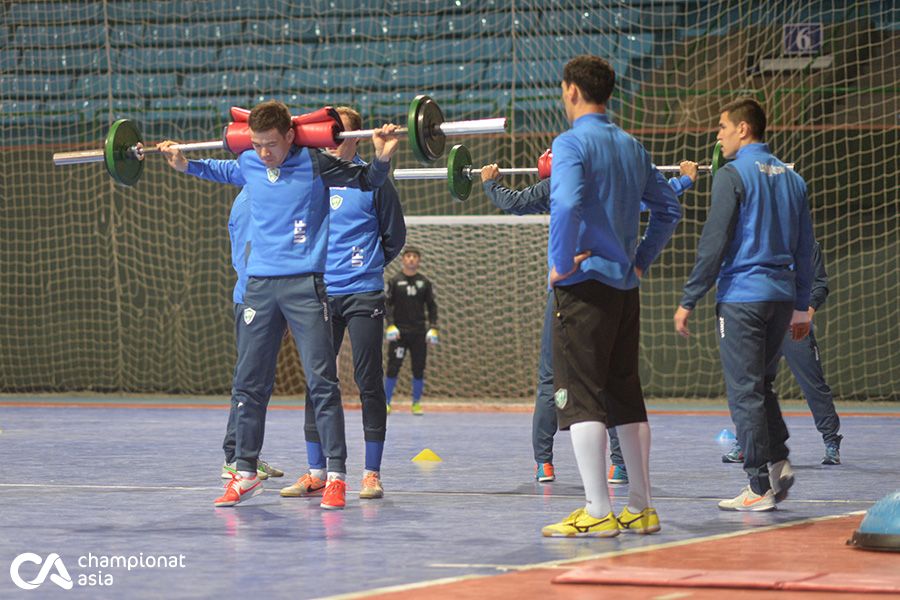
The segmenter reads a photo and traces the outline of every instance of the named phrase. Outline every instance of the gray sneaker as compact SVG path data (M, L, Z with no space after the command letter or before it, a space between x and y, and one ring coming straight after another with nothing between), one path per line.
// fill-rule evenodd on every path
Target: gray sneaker
M824 465L841 465L840 450L840 444L843 436L837 436L836 440L826 443L825 455L821 462Z
M221 475L221 479L228 480L232 478L232 476L237 475L236 465L235 461L230 463L223 463Z
M753 492L748 484L737 497L729 500L723 500L718 503L718 507L722 510L729 511L756 512L772 511L776 509L776 501L772 489L767 490L764 495L759 495Z
M264 480L270 477L278 478L284 476L284 471L272 466L261 459L257 459L257 471L260 478Z
M775 502L780 502L784 500L788 497L788 492L794 483L794 474L790 462L786 459L768 465L769 471L770 484L774 495Z

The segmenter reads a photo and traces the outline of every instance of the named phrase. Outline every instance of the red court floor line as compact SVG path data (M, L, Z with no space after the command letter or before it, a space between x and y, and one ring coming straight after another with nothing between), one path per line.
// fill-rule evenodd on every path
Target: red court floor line
M152 401L144 402L131 402L125 401L117 402L81 400L73 401L47 401L41 400L9 401L0 401L0 407L51 408L109 408L132 409L205 409L220 410L228 408L228 399L223 397L221 403L161 402ZM431 404L425 403L427 412L484 412L507 413L531 413L533 409L532 405L514 404L481 404L447 403ZM718 409L648 409L648 414L659 415L692 416L729 416L729 411ZM863 417L900 418L900 412L885 412L839 411L842 417ZM276 404L269 404L268 410L304 410L304 405L299 404ZM795 410L783 410L783 416L809 416L809 411ZM408 404L402 401L393 405L395 411L402 412L408 410ZM356 402L344 403L344 410L359 410L361 406Z
M844 600L859 598L860 594L692 588L675 587L571 584L553 584L552 579L571 568L589 565L724 570L820 571L875 575L900 573L900 553L869 552L846 546L845 542L863 519L863 515L850 515L816 522L804 522L791 526L721 539L699 540L693 543L647 550L552 568L542 568L381 594L370 597L394 600L425 598L432 600L472 600L486 598L539 598L543 600L573 600L607 598L628 600L640 598L686 598L702 600L729 598L748 599L752 598L773 599L833 598ZM570 540L575 544L590 544L598 553L604 551L605 540ZM864 597L874 599L897 598L896 594L872 594Z

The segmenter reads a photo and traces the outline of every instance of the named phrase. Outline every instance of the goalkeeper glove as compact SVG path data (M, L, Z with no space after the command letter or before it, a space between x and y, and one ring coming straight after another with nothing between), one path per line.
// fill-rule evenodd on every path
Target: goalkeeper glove
M439 343L439 334L437 328L430 328L426 334L426 340L429 344L436 345Z
M386 328L385 334L385 339L390 342L397 341L400 337L400 331L395 325L391 325Z

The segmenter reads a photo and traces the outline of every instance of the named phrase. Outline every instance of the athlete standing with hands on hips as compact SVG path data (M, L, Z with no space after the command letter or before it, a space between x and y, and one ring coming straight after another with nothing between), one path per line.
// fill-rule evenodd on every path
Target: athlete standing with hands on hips
M543 527L542 534L548 537L609 537L624 532L649 534L660 530L659 517L652 505L649 472L650 431L639 374L640 278L668 243L682 215L676 194L652 163L649 155L637 140L613 124L605 110L615 84L615 72L608 62L596 56L578 56L565 65L561 86L563 102L571 128L554 139L548 248L549 278L554 303L552 353L555 395L560 430L570 430L575 457L585 492L586 504L558 523ZM605 463L607 427L616 427L629 478L628 503L617 516L613 513L607 485ZM642 204L651 212L643 238L638 237Z

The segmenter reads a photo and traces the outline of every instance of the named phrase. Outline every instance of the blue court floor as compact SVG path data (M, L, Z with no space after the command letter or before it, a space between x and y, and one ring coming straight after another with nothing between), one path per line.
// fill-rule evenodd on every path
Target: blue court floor
M281 498L277 491L304 471L305 462L301 410L270 411L263 458L288 472L283 479L270 479L261 495L233 509L214 508L211 501L220 494L221 439L227 412L207 409L63 408L0 407L0 456L4 456L0 492L0 597L145 598L209 598L213 597L306 598L355 593L430 580L499 573L529 565L591 557L617 551L862 510L900 486L900 420L894 416L842 417L843 466L820 466L824 446L809 417L788 417L797 482L790 499L771 514L720 513L715 500L736 495L747 482L739 466L722 464L716 435L731 422L720 415L652 415L651 478L663 529L658 535L574 540L541 538L540 527L564 517L584 501L567 433L557 436L557 482L549 485L534 483L530 441L530 413L434 412L414 418L399 405L390 419L382 474L387 496L381 500L359 501L363 443L360 411L347 411L349 489L347 510L324 512L314 500ZM47 579L38 589L24 593L12 583L9 566L20 553L58 554L75 585L68 593ZM100 566L103 557L132 557L144 567ZM410 459L427 447L438 454L444 462L423 465ZM150 568L149 557L181 557L174 566ZM18 571L25 581L36 578L39 566L25 562ZM628 488L615 486L615 508L622 507Z

